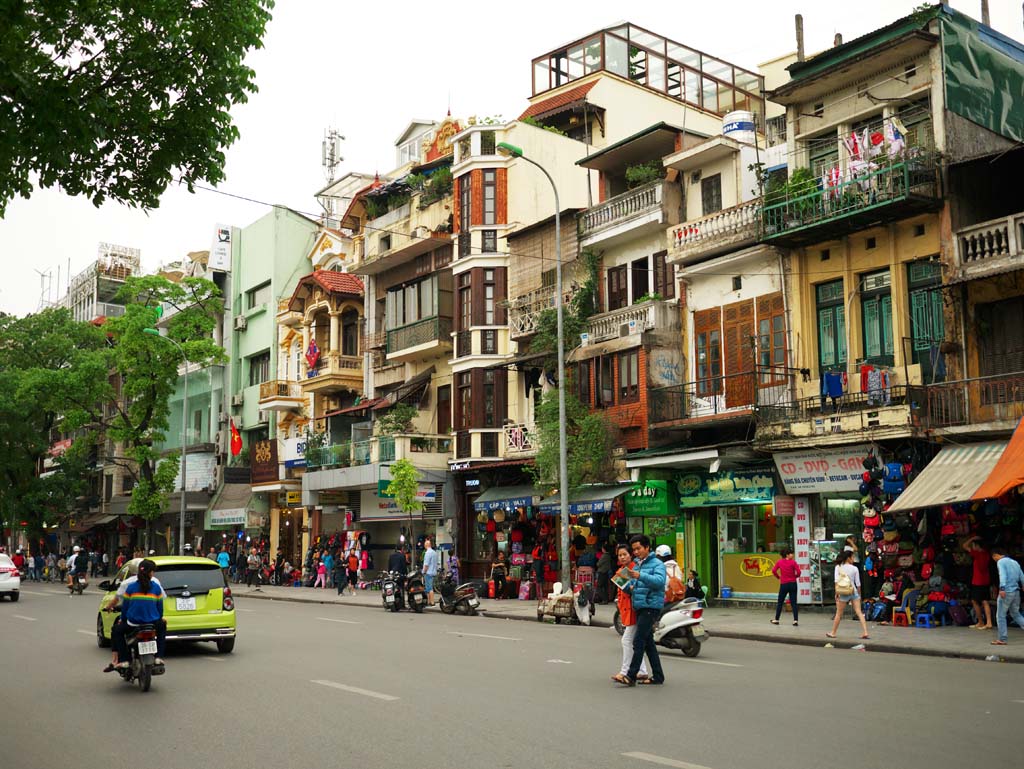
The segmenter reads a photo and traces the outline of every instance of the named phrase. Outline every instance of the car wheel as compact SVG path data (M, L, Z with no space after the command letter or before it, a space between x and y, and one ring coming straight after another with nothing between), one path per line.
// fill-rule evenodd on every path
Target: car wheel
M110 640L105 638L103 628L102 618L99 614L97 617L97 645L101 648L109 648L111 644Z
M235 638L232 637L216 641L218 652L222 654L227 654L232 652L235 644Z
M20 594L17 592L10 592L9 597L12 602L16 602L19 600Z

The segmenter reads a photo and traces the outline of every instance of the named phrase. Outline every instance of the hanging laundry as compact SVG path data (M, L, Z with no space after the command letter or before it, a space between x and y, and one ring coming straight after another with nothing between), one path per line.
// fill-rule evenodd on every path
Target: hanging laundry
M822 408L824 408L826 398L830 398L832 402L833 408L838 408L838 402L846 392L846 376L844 372L830 372L823 373L821 380L821 388Z
M868 377L870 373L876 369L872 364L861 364L860 369L860 390L863 394L868 392Z
M900 119L896 117L891 117L885 124L883 129L886 135L888 154L891 159L903 154L906 148L905 139L908 131Z

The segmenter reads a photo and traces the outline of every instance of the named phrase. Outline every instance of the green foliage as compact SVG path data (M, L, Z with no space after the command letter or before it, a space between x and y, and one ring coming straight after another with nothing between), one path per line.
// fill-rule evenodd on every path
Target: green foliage
M410 173L402 181L413 190L421 190L426 182L426 176L422 174Z
M600 265L600 256L591 250L584 250L577 261L577 277L581 278L577 291L570 302L563 310L564 349L568 352L580 344L580 335L587 331L589 317L596 312L598 272ZM537 330L529 344L529 352L534 353L544 353L550 356L545 365L550 368L554 367L553 362L557 355L557 313L555 309L546 309L538 317Z
M387 410L385 414L378 419L376 423L378 435L391 436L402 433L409 433L412 429L412 424L418 413L417 408L411 404L399 403Z
M305 443L304 456L307 467L312 467L317 464L317 460L321 452L320 450L327 445L328 437L326 430L321 431L313 430L307 430L305 436Z
M409 460L403 459L396 461L390 465L391 480L385 490L388 495L394 498L398 507L407 514L421 513L424 509L423 504L418 498L419 472Z
M556 127L544 124L532 116L526 116L519 121L519 122L538 128L563 136L567 136L566 132Z
M660 293L654 292L649 292L635 300L634 304L640 304L651 301L662 301L664 299Z
M159 0L88 0L23 0L5 3L0 26L0 146L0 217L14 196L30 197L35 183L44 188L58 185L67 194L87 196L97 207L108 199L145 209L156 208L166 187L181 176L191 192L197 180L215 184L224 179L225 150L240 136L229 111L257 90L254 71L244 63L248 52L261 47L273 0L236 0L232 2L194 2Z
M571 392L565 394L566 406L566 430L569 492L585 484L611 482L615 479L613 451L618 441L617 429L599 412L592 412ZM541 488L559 484L559 431L560 423L557 390L553 389L545 394L538 409L536 418L539 448L531 471L536 487Z
M665 177L665 170L661 162L656 160L644 163L630 166L626 169L625 176L628 188L631 189L645 185L654 181Z

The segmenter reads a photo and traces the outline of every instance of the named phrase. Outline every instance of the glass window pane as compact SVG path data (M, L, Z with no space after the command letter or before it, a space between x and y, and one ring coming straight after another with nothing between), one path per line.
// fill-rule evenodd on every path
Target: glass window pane
M845 364L847 359L845 319L845 307L841 305L835 308L836 314L836 329L838 340L838 363Z
M834 315L831 308L819 310L819 319L818 323L819 327L819 346L820 366L825 367L835 365L836 361L835 348L836 341L834 323Z
M718 85L716 81L706 78L702 78L702 104L705 109L711 111L717 111L717 97Z
M684 80L684 88L683 99L688 102L697 106L701 105L699 87L700 79L698 73L689 69L685 71Z
M758 93L760 90L760 79L757 75L739 69L735 69L735 85L739 88L743 89L752 93Z
M405 287L405 295L404 300L405 308L405 314L404 323L408 323L413 322L419 319L417 296L417 286L414 284Z
M584 72L584 66L583 62L584 56L584 48L580 45L572 47L568 51L568 68L570 79L577 79L583 76Z
M546 58L534 62L533 77L533 93L535 94L549 89L548 70Z
M684 65L694 68L699 68L700 56L697 52L685 47L669 41L667 44L667 56L671 59Z
M665 61L661 57L652 55L648 60L649 71L648 76L648 86L657 90L665 90Z
M605 69L626 78L628 74L628 45L625 40L605 34Z
M734 109L733 96L733 90L725 86L720 86L718 96L718 111L723 114L731 111Z
M727 83L732 83L732 65L706 57L702 60L702 69L704 73Z
M419 285L420 289L420 318L426 318L431 317L435 315L434 302L434 277L421 282Z
M665 49L665 40L662 38L643 30L631 26L629 36L631 44L642 46L659 53L663 53Z
M892 355L894 352L894 346L892 320L892 305L891 295L882 297L881 302L881 320L882 348L885 355Z

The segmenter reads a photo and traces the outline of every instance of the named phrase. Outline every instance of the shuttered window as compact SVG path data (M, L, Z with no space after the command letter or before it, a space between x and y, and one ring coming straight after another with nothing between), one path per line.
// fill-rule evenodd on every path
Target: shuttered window
M721 391L721 347L720 310L715 308L696 312L694 316L696 373L697 377L697 393L703 398Z
M866 362L878 365L892 365L894 361L894 346L892 316L891 279L889 270L861 276L861 293L864 342L864 358Z
M920 261L907 264L911 323L911 359L913 363L920 363L928 370L921 370L925 381L932 381L930 374L938 357L938 348L944 336L943 294L938 288L941 284L941 266L938 262L928 261Z
M628 292L627 267L623 265L618 267L613 267L608 269L608 310L611 311L623 308L628 305Z
M1013 374L1024 371L1024 296L988 304L980 304L975 307L975 320L979 351L979 375L984 376L992 376L1004 374Z
M654 254L652 258L653 266L653 274L654 292L665 299L671 299L675 297L674 266L667 263L667 252L662 251Z
M786 380L786 344L784 302L781 292L773 295L759 297L757 301L758 353L760 382L767 385L784 384Z
M845 307L843 301L843 280L833 281L816 286L818 328L819 365L822 370L833 368L845 368L847 360L845 320Z
M618 353L619 383L619 402L624 403L639 401L639 354L637 350Z

